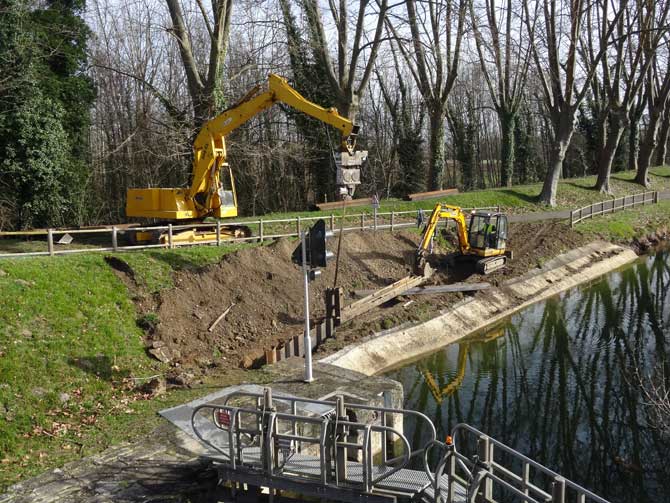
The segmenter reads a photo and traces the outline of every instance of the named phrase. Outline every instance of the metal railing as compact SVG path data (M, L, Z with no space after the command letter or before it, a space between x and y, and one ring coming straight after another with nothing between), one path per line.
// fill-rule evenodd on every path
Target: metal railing
M264 393L238 392L229 395L223 404L202 404L194 409L191 420L193 430L204 445L219 453L222 461L234 469L246 464L268 476L298 475L302 479L311 479L324 486L335 488L341 486L349 488L358 483L365 493L372 492L382 482L407 467L412 457L424 451L412 451L410 443L401 431L385 424L386 414L413 415L429 424L434 441L435 431L431 421L423 414L413 411L344 402L344 397L338 396L335 401L307 399L273 394L266 389ZM381 457L375 461L372 438L376 434L380 436L383 447L391 436L402 444L402 454L387 460L385 447ZM353 410L371 411L381 424L352 421L347 414ZM303 405L333 406L331 413L321 416L303 413ZM360 452L360 475L350 476L351 464L349 458L352 450ZM221 433L223 441L215 442L216 435L203 433L206 425L213 423ZM252 398L255 403L237 406L228 405L231 399ZM307 452L312 456L308 460L301 458L292 466L291 461L295 455ZM288 412L278 411L278 401L288 404ZM254 450L254 454L245 456L245 450ZM243 435L249 439L245 443Z
M173 224L138 227L119 226L91 229L50 229L39 231L13 232L0 232L0 239L12 237L46 237L46 250L40 251L2 253L0 248L0 258L43 256L51 256L91 252L111 252L166 248L172 249L184 246L209 245L209 246L235 243L258 242L287 237L299 237L301 231L306 229L319 219L325 219L328 226L334 233L366 230L391 231L416 226L417 220L420 210L408 210L406 211L375 212L339 215L335 214L277 219L264 219L232 221L222 221L184 225ZM150 232L162 235L164 242L154 244L132 245L123 243L127 233ZM73 248L69 245L59 245L56 238L68 234L72 236L83 235L103 242L80 248ZM213 239L184 242L177 241L176 236L180 231L211 229ZM224 233L225 227L245 226L251 229L252 237L227 238ZM467 212L477 210L500 211L500 206L463 209Z
M514 496L515 500L530 503L564 503L571 500L580 503L592 502L597 503L608 503L606 500L511 448L467 424L462 423L455 426L452 433L455 447L450 454L452 458L443 464L447 467L446 475L451 482L456 481L468 488L468 493L479 501L492 502L500 498L501 494L495 495L494 490ZM476 446L476 452L471 456L466 455L467 445ZM538 486L541 480L547 481L549 485L548 490ZM448 491L446 502L453 502L453 492ZM503 456L507 458L504 464L499 460ZM520 469L516 471L509 466L516 466ZM455 449L460 446L460 450Z
M435 427L428 417L416 411L346 402L344 395L335 395L335 400L320 400L273 394L271 388L265 388L262 393L236 390L215 402L201 403L194 407L191 417L191 427L203 444L216 454L210 457L215 463L223 480L244 480L248 483L270 487L292 480L310 484L308 492L336 500L343 490L368 495L384 493L402 495L429 503L494 503L504 500L532 503L609 503L597 495L467 424L458 424L444 443L436 439ZM422 439L419 448L413 447L396 420L388 425L388 416L414 417L418 423L417 430L428 433L428 440ZM401 453L390 460L385 449L390 444ZM417 458L423 461L422 470L410 462ZM438 462L434 470L429 464L431 459ZM373 447L373 437L382 441ZM436 457L434 448L438 448L443 452Z
M601 201L587 206L572 210L570 214L570 224L572 228L578 223L588 218L624 210L647 204L657 204L659 200L659 193L656 191L648 191L642 193L624 196L618 198Z

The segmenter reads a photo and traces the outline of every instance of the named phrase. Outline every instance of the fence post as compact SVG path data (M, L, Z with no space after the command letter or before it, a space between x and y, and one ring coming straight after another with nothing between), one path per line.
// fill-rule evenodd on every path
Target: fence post
M484 435L481 435L478 440L478 450L479 458L481 462L488 465L492 462L491 455L491 445L488 437ZM479 494L483 499L483 501L491 501L492 497L492 481L487 476L482 483Z
M572 210L570 212L570 224L571 228L574 228L574 214Z
M565 479L559 476L560 477L555 477L554 482L552 482L552 496L551 503L564 503L565 499Z
M362 231L364 229L365 221L365 215L363 212L360 216L360 227Z
M390 227L391 233L394 229L394 222L395 216L394 211L391 211L390 222Z
M296 232L298 236L300 236L301 230L301 220L299 215L297 218L296 216Z
M654 201L653 199L654 204L658 204L659 200L659 193L658 191L654 191Z
M54 256L54 250L53 233L53 229L48 229L47 238L48 236L48 251L50 256Z
M260 218L259 221L259 237L261 244L264 240L264 223L262 218Z
M217 220L216 225L216 242L217 246L220 246L221 244L221 229L220 222L221 221Z
M331 213L330 216L330 230L333 231L334 231L335 225L335 217L333 213Z
M168 224L168 246L171 250L173 247L173 233L172 224Z
M117 227L113 225L112 230L112 246L114 251L118 251L118 234Z

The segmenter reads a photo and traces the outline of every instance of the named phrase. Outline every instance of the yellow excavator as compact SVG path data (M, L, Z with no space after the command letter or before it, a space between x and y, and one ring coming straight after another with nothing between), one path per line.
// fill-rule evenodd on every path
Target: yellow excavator
M437 203L432 212L423 230L422 237L415 258L415 273L423 275L427 266L427 257L432 253L435 233L441 219L451 220L456 223L460 253L460 258L474 259L476 272L483 274L488 274L503 267L508 259L512 257L511 251L506 251L506 244L508 228L508 221L506 215L496 212L472 211L470 215L470 221L468 226L466 215L460 207Z
M341 131L341 142L339 151L336 155L336 179L342 199L351 198L360 180L360 167L367 157L367 151L355 151L355 142L359 128L348 119L340 115L335 108L324 108L306 99L288 84L286 79L274 74L269 74L267 88L261 92L261 86L255 86L239 102L204 124L194 141L191 181L189 188L132 188L127 191L126 217L142 217L184 224L201 221L207 217L222 218L238 216L238 205L233 173L226 160L227 156L225 137L259 113L280 101ZM215 239L210 229L185 231L173 236L173 242L195 242ZM226 226L221 228L221 234L230 237L245 237L251 234L247 227ZM156 240L155 234L138 232L134 234L134 241ZM165 241L165 236L158 236L161 241Z

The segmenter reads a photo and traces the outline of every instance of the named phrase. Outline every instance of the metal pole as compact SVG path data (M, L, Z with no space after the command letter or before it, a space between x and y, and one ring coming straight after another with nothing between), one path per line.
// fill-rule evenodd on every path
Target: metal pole
M50 256L54 256L54 248L53 231L52 229L48 229L47 237L48 251Z
M312 368L312 352L310 332L309 290L309 270L307 262L306 243L306 232L301 232L302 261L304 282L304 311L305 321L304 325L305 367L305 376L304 381L308 383L313 381Z
M112 230L112 246L114 251L118 251L118 240L117 227L113 225Z

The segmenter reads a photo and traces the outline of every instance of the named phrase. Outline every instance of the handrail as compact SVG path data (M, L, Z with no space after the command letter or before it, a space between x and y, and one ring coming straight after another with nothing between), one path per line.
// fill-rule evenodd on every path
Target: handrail
M260 402L257 409L230 406L226 403L234 396L246 396L259 399L262 395L251 392L234 392L227 396L224 404L203 404L193 409L191 417L191 427L202 443L220 453L234 465L237 460L241 460L241 442L233 439L243 433L259 435L264 454L261 460L264 469L270 475L274 474L275 460L272 453L272 444L275 439L283 439L320 445L319 453L323 483L327 483L325 460L325 446L331 420L324 417L313 417L290 413L278 412L273 409L264 409ZM335 424L359 429L363 431L363 444L352 444L334 440L332 444L334 448L354 447L362 451L363 459L363 483L365 491L371 491L376 485L407 466L413 456L409 441L402 432L388 426L362 423L348 420L338 420ZM374 476L373 467L372 437L373 433L392 434L398 437L403 445L403 455L393 459L402 461L392 466L385 462L379 465L385 467L379 475ZM197 418L202 418L202 410L211 410L213 423L228 433L228 452L206 439L199 430ZM319 425L319 435L314 437L288 433L278 433L278 423L281 419L294 423L299 422ZM264 426L257 429L242 428L241 418L243 414L255 415ZM275 395L272 400L327 404L336 403L331 402ZM230 418L230 424L225 428L220 427L216 415L217 411L226 411ZM364 406L360 408L389 412L411 412L391 408ZM332 434L337 435L336 431L332 429ZM344 404L348 407L356 404Z
M533 468L543 473L556 481L561 480L564 485L569 488L597 503L610 503L602 498L585 488L569 480L565 479L559 474L508 446L465 423L459 423L453 428L452 435L455 440L459 432L463 431L471 433L475 435L479 438L486 438L490 444L521 461L523 464ZM526 498L526 501L533 503L537 500L530 498L507 481L494 474L491 469L486 476L492 480L497 482L513 492L518 496ZM553 496L533 484L529 483L524 487L536 492L545 499L548 497L553 501ZM485 461L490 463L491 468L503 468L503 472L511 472L494 461L493 457ZM493 450L490 451L492 456Z
M414 410L391 408L353 403L348 402L344 402L344 408L377 411L386 413L415 416L427 423L431 436L431 440L436 439L437 435L435 427L431 420L424 414ZM300 403L336 406L336 401L311 399L277 394L273 394L273 400L287 401L293 403ZM263 393L258 392L244 391L235 391L226 396L224 402L226 405L231 398L244 396L263 399Z

